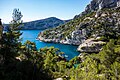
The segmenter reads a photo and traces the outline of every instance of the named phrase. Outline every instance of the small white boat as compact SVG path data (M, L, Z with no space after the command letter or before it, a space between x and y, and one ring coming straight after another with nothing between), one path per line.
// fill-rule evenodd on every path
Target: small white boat
M67 58L69 56L67 55L63 56Z

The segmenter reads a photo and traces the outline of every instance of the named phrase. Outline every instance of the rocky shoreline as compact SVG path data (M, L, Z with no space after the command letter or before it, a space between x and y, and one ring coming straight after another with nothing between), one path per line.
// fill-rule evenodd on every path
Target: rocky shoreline
M45 42L51 43L51 42L55 43L59 43L68 45L72 45L79 46L80 44L80 42L79 44L77 40L76 43L74 40L74 42L67 39L67 40L54 39L45 39L45 38L41 36L43 32L40 32L37 38L39 40Z
M91 7L93 2L96 4L98 9L95 11L91 8L94 11L82 17L78 16L78 17L65 24L52 29L49 29L39 33L38 37L36 38L40 40L40 41L47 42L59 43L64 44L80 46L76 50L82 53L97 53L101 51L104 44L106 44L107 43L102 41L106 41L103 39L107 39L107 35L108 36L112 37L111 30L117 35L119 35L119 28L118 24L120 23L120 20L116 18L118 18L120 14L117 10L119 10L120 4L119 6L120 0L117 2L113 2L110 0L111 2L105 5L104 3L109 0L102 0L101 0L100 4L94 0L93 0L90 5L88 5L86 10L87 10ZM110 3L114 4L116 4L113 6L112 7ZM103 4L104 5L102 7L101 4ZM110 6L105 6L110 4ZM117 3L119 5L116 5ZM106 9L101 9L104 8Z
M77 51L82 52L80 53L85 53L83 52L88 53L97 53L102 50L102 46L106 44L105 42L101 41L97 41L98 38L94 39L96 38L91 38L84 41L83 43L79 44L72 44L64 40L54 39L46 39L42 37L41 36L40 34L42 33L40 33L38 37L36 38L39 40L44 42L51 43L52 42L53 43L57 43L69 45L73 45L78 46Z
M59 43L69 45L74 45L76 44L71 44L68 42L64 40L54 39L46 39L40 36L36 38L38 39L38 40L49 43ZM78 46L77 44L76 46Z

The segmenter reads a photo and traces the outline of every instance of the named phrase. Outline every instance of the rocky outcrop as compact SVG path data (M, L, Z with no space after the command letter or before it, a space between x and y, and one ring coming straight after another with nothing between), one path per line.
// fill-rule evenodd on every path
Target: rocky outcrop
M101 49L104 43L103 41L107 41L107 39L112 38L118 38L116 37L120 36L120 12L120 8L117 7L113 8L107 8L108 7L112 7L116 5L116 3L113 3L117 0L113 1L111 0L107 3L104 2L108 0L100 0L100 2L97 1L99 0L93 0L93 1L90 6L94 5L98 6L99 7L92 6L90 9L94 9L93 10L93 12L90 13L83 16L82 17L78 16L78 18L75 18L69 22L65 24L55 28L46 30L40 33L38 37L38 39L46 42L55 42L64 44L79 45L78 51L83 52L94 53L92 52L98 53ZM100 7L101 6L102 8L107 7L105 8L107 9L103 9L96 11L94 11L96 9L99 9ZM100 37L100 40L93 40L97 38ZM103 5L98 5L98 3L105 4ZM92 40L90 39L93 38ZM88 9L89 7L88 5Z
M92 12L100 10L104 8L111 8L116 7L120 7L120 0L93 0L90 2L91 3L87 5L85 9L85 11L84 11L80 14L75 16L74 18L76 18L84 15L90 13L88 12Z
M120 0L118 0L117 3L117 7L120 7Z
M74 31L70 34L70 38L68 37L67 36L66 40L69 44L78 45L79 45L85 41L86 37L85 38L86 32L86 30L84 29L80 30L76 30Z
M79 45L85 41L86 37L85 38L86 34L86 31L87 33L86 29L81 29L83 30L76 30L71 33L69 37L65 36L67 37L63 40L64 39L60 39L61 34L57 34L59 38L55 39L57 38L49 39L51 38L45 38L42 36L40 35L43 35L43 32L40 32L37 39L38 39L45 42L52 42L59 43L66 44Z
M102 50L102 46L106 43L102 41L95 41L97 40L93 38L89 38L91 39L86 39L88 40L84 41L84 43L80 44L77 50L80 52L91 53L97 53Z
M56 80L64 80L61 78L56 78L58 79L53 79Z
M117 0L98 0L99 9L106 8L108 8L117 7Z

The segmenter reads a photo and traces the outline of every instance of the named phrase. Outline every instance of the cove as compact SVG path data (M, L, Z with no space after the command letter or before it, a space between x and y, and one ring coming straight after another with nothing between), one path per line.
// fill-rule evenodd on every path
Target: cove
M38 35L40 31L43 31L41 30L21 30L22 34L21 36L22 40L22 43L24 43L28 40L32 42L36 43L37 48L39 49L40 48L47 47L51 47L52 46L56 48L59 48L60 51L64 52L67 57L65 58L68 60L69 60L75 57L76 55L77 57L80 53L76 51L78 46L68 45L57 43L50 43L42 42L38 40L36 40L36 38Z

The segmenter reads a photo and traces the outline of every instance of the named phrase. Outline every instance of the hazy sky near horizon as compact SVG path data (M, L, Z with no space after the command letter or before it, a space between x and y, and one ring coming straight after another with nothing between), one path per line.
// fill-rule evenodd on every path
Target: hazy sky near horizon
M23 16L22 20L25 22L37 20L46 18L51 17L56 17L63 20L72 19L75 15L80 14L83 10L84 12L84 10L86 6L91 0L0 0L0 17L4 23L9 23L12 19L12 13L14 8L19 8L19 9L21 12Z

